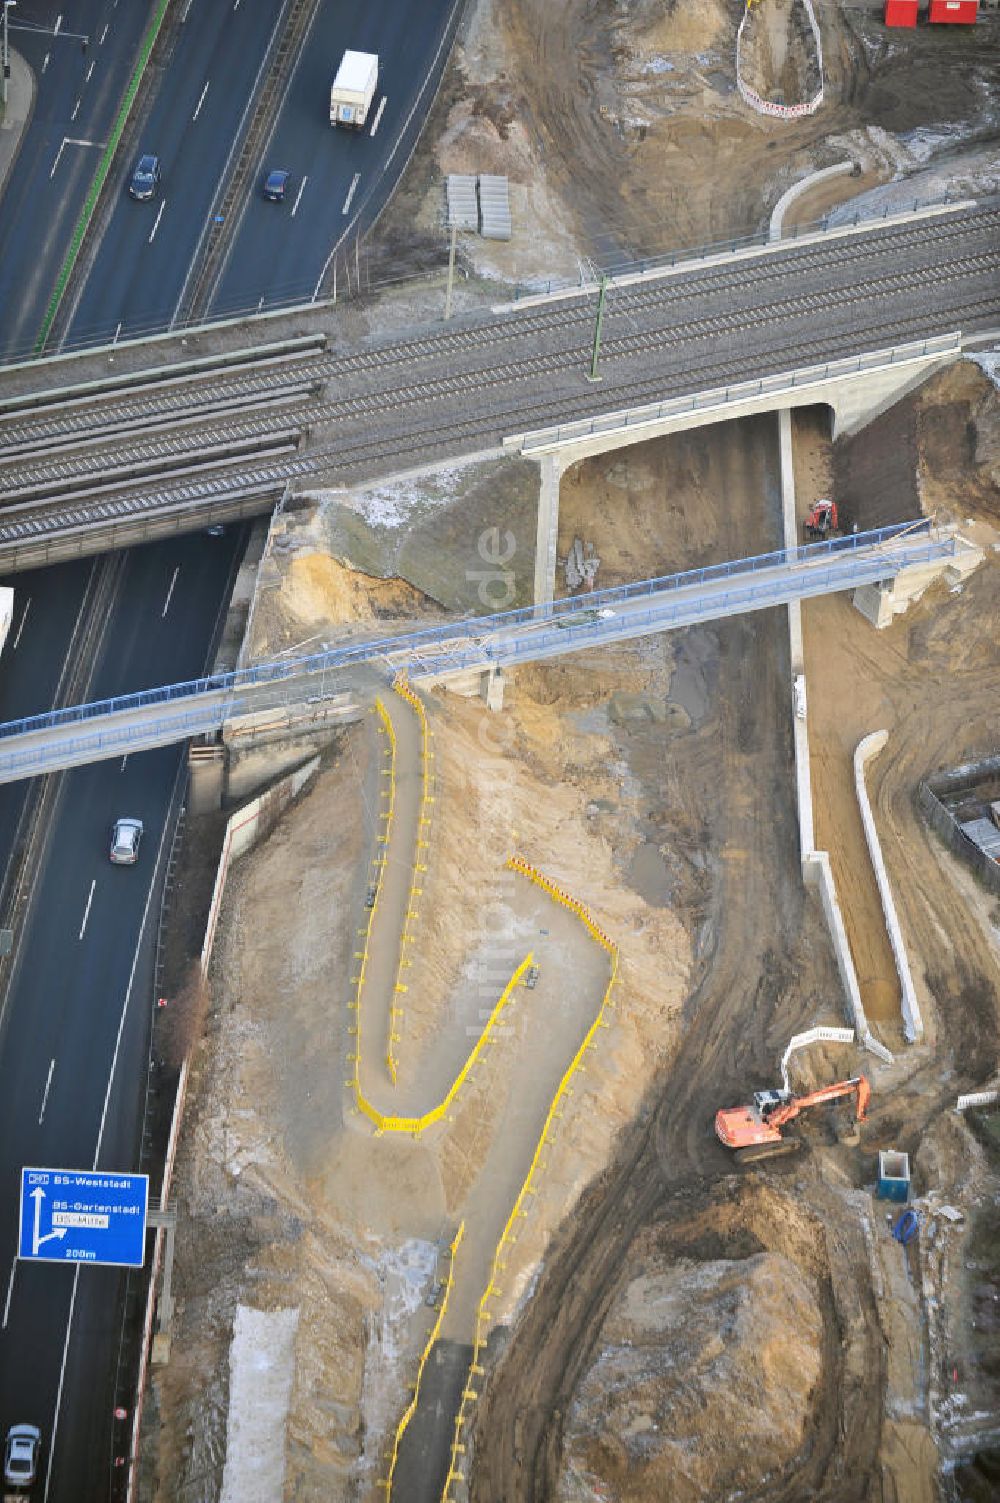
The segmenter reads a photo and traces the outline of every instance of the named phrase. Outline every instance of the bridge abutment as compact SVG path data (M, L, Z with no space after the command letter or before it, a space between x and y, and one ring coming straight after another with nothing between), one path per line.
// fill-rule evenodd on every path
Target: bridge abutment
M547 452L537 457L540 471L534 578L534 601L536 605L550 604L554 597L559 521L559 506L561 477L571 461L558 452Z

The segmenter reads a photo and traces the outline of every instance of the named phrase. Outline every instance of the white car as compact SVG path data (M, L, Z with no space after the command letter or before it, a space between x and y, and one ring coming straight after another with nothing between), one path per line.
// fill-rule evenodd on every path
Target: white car
M37 1477L41 1440L41 1431L31 1424L17 1424L8 1431L4 1453L4 1485L22 1488L30 1487Z
M140 820L132 818L121 818L114 824L109 854L111 864L126 865L134 864L138 861L139 849L144 826Z

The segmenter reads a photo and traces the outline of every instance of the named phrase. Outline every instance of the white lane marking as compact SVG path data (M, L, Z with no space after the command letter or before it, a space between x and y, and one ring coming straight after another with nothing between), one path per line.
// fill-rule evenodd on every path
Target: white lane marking
M350 206L360 181L361 173L355 173L342 209L342 215L346 216L349 212Z
M120 770L124 772L127 762L128 758L128 754L125 754L122 759L121 769Z
M89 65L85 77L85 82L89 82L93 72L95 64L95 60L92 60Z
M108 33L109 28L109 24L106 24L99 40L99 45L103 45Z
M11 1267L9 1279L2 1323L2 1329L6 1329L8 1320L13 1288L18 1259L16 1254Z
M234 0L233 9L234 13L238 9L240 4L240 0Z
M45 72L49 63L50 59L50 53L47 52L45 55L42 66L41 71L43 73Z
M51 1059L45 1086L38 1120L39 1126L42 1123L45 1112L55 1065L55 1058Z
M119 320L118 322L112 344L117 345L118 340L122 329L123 320Z
M66 1333L52 1426L45 1485L43 1496L43 1503L47 1503L51 1481L53 1464L55 1457L55 1439L57 1430L63 1392L68 1351L79 1281L80 1270L82 1265L78 1263L75 1268L72 1294L67 1323Z
M57 17L53 31L53 35L56 36L60 33L63 18L61 14L57 16Z
M16 649L21 638L31 605L31 596L27 601L13 642L12 651Z
M370 131L370 136L374 137L380 124L387 101L387 97L383 95L381 99L373 122Z
M71 120L75 121L76 118L79 111L82 100L78 98L71 114Z
M292 216L294 217L298 209L306 183L308 182L308 176L304 176L299 187L292 210Z
M148 242L151 244L156 234L158 228L165 208L166 200L161 201L159 208Z
M57 154L50 172L50 180L54 175L65 147L69 145L89 147L96 146L103 146L104 143L92 141L88 139L78 138L63 137L58 150Z
M209 82L206 81L197 105L192 117L192 120L197 120L209 88Z
M92 880L81 927L79 932L78 939L82 940L85 931L87 926L96 884L96 877Z
M177 580L179 573L180 565L176 565L174 569L166 597L161 614L161 618L165 618L167 613Z

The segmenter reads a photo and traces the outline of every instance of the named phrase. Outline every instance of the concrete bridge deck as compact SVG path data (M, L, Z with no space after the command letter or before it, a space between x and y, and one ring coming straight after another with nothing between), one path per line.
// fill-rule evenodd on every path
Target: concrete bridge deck
M859 586L954 556L960 546L954 533L919 522L736 561L488 617L472 617L407 633L353 641L310 656L280 660L226 674L55 711L0 726L0 783L160 746L219 729L231 719L297 703L373 697L398 671L429 682L541 660L571 652Z
M830 402L840 426L855 425L974 341L1000 329L1000 206L993 203L946 208L891 222L863 225L612 281L607 286L598 382L589 381L598 292L591 287L353 348L311 349L300 331L285 358L273 341L266 359L223 368L200 353L210 336L192 333L173 367L159 342L125 385L98 362L57 367L65 386L55 393L47 365L0 371L0 568L10 571L271 508L286 487L358 483L470 454L499 452L506 441L535 454L560 449L560 462L651 434L649 407L669 403L672 428L738 414L717 396L740 389L740 411L771 410L806 400ZM340 338L329 311L317 308L315 328ZM641 431L622 432L635 412L642 412ZM838 371L825 382L816 375L835 364ZM133 346L133 366L147 357ZM570 448L567 425L578 425Z

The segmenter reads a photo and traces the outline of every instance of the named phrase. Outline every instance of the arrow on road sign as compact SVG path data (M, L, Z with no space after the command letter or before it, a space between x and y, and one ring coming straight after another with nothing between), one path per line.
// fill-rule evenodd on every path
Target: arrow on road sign
M36 1187L31 1193L31 1197L34 1201L34 1223L33 1228L32 1251L33 1256L38 1254L39 1248L45 1243L54 1239L61 1239L66 1236L67 1228L59 1228L43 1236L39 1235L40 1227L41 1201L45 1199L45 1193L40 1187Z

